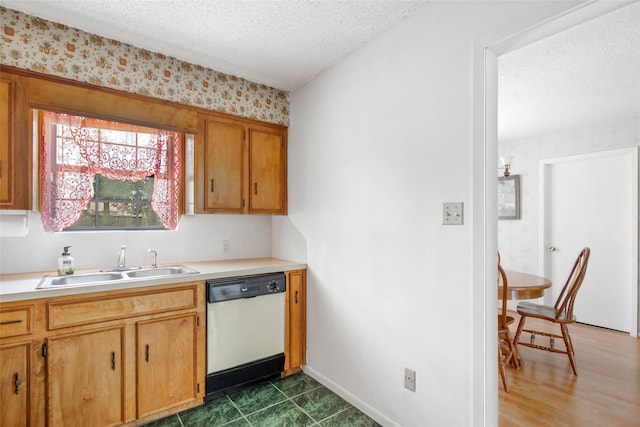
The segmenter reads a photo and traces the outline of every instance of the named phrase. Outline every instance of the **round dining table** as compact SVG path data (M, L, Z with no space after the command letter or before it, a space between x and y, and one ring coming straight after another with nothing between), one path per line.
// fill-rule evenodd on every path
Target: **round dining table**
M550 279L544 277L516 271L506 270L505 271L508 283L508 299L511 300L534 299L542 297L544 293L544 290L551 287L551 283ZM499 274L499 284L498 295L502 295L502 281Z

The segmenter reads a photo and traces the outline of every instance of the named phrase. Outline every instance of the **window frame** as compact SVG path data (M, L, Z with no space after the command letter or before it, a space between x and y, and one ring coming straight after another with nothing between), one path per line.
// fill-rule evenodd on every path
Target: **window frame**
M178 190L178 222L185 213L186 157L186 143L187 135L185 131L181 130L170 129L155 123L145 123L114 117L102 117L98 115L81 112L68 112L57 109L45 108L38 109L32 108L31 112L36 118L38 138L34 138L34 143L37 144L38 162L38 207L41 211L44 194L41 177L43 172L43 153L39 146L44 136L44 117L42 113L45 111L82 117L88 119L104 120L121 124L131 132L137 132L131 128L163 130L179 133L180 137L180 147L182 158L180 174L181 180ZM162 223L157 226L124 227L114 226L97 226L90 227L86 226L76 227L69 226L60 231L65 232L118 231L174 231L166 228ZM96 201L97 195L96 185L97 173L92 183L94 187L94 196L89 203L98 203L108 201L131 203L129 200L107 199ZM83 166L66 165L62 168L70 171L77 170L81 171L88 169ZM141 204L136 203L137 210ZM137 188L140 182L135 182ZM56 145L56 156L57 154L57 143Z

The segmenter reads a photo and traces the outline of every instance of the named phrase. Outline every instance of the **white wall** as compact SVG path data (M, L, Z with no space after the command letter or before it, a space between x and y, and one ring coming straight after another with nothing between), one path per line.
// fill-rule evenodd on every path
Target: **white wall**
M57 260L62 251L62 246L72 246L71 253L75 260L76 269L115 267L120 244L127 245L126 259L127 266L151 265L151 255L146 251L150 247L158 251L158 264L233 258L266 257L271 256L271 218L266 216L222 215L205 215L183 216L176 231L71 232L45 233L41 225L39 212L29 212L28 231L25 236L0 238L0 273L5 274L12 273L54 271L57 267ZM231 254L223 254L221 240L231 240ZM0 228L7 218L0 217Z
M289 142L289 221L306 242L308 271L308 371L385 425L418 426L472 426L474 398L472 394L472 301L474 278L471 273L472 220L467 216L464 226L442 226L442 202L464 201L466 212L472 212L472 41L545 5L531 2L433 2L414 16L350 56L291 95ZM417 370L417 391L413 393L403 388L404 366ZM287 250L287 243L278 245L274 255Z
M590 124L578 129L569 129L565 131L518 140L499 142L499 156L513 156L511 174L519 174L521 185L521 220L506 220L498 222L498 245L501 252L502 262L506 268L539 275L539 257L541 250L539 239L539 160L640 146L640 117L634 116Z

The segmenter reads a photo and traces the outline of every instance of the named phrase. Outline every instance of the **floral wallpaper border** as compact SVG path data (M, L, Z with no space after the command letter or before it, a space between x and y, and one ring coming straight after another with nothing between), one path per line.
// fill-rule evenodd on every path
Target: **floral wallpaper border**
M1 64L161 99L258 120L287 126L289 122L289 94L284 91L229 75L120 42L12 10L0 6L0 60Z

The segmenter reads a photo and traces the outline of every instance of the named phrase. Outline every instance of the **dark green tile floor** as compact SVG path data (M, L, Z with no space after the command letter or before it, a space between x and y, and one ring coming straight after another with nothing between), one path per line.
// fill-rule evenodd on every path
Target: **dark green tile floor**
M373 427L379 425L340 397L304 373L299 373L291 376L261 383L229 394L207 402L203 405L151 423L145 427L272 427L286 426L290 427L305 426L338 427Z

